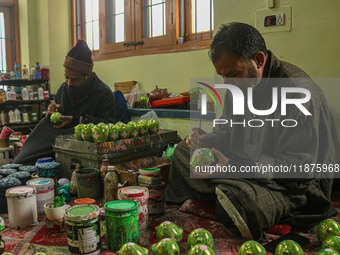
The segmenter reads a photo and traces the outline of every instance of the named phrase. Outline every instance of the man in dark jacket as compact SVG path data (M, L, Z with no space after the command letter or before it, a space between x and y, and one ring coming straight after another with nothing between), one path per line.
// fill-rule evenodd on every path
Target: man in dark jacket
M17 163L34 164L38 158L49 156L53 156L53 151L52 146L57 135L72 134L76 125L82 123L97 123L101 122L108 123L117 123L116 103L114 97L110 88L99 79L97 75L93 72L93 62L91 56L91 52L85 41L79 39L77 43L68 53L64 62L66 82L61 85L56 95L55 102L51 102L47 110L48 115L41 120L29 136L20 152L13 162ZM60 126L53 126L50 121L50 115L55 112L62 113L61 119L64 121Z
M189 169L190 151L189 147L194 150L199 146L211 148L217 159L219 166L232 167L238 173L247 167L257 170L260 166L281 167L296 167L299 172L300 166L311 169L315 164L334 166L335 155L330 114L325 98L321 90L300 68L278 59L266 47L264 39L256 29L249 25L241 23L230 23L222 26L214 38L211 45L210 56L217 73L225 79L225 83L232 84L247 97L248 88L252 89L252 104L254 109L264 111L272 108L273 102L283 100L279 95L275 100L272 92L274 87L280 91L288 88L292 90L302 88L310 92L311 98L300 105L300 109L291 104L286 107L288 112L284 113L278 104L277 110L266 115L256 114L247 108L242 115L234 114L234 110L239 98L229 90L226 92L221 119L229 121L229 125L216 125L211 134L195 128L186 141L179 144L174 152L168 185L165 192L165 200L171 202L182 202L190 198L216 201L216 217L227 226L236 226L242 235L248 239L265 240L264 231L279 223L284 223L305 229L313 227L322 220L334 215L336 211L331 207L330 199L332 184L332 180L329 175L318 176L307 169L302 175L280 172L268 175L244 174L240 179L231 173L223 174L222 178L211 179L211 175L207 174L209 179L191 178ZM284 119L294 119L297 123L296 127L286 127L281 124ZM289 96L300 102L304 95L297 93ZM245 108L249 107L244 99L241 104ZM304 114L301 109L308 111L311 115ZM265 122L265 118L275 121L276 122ZM246 124L255 119L251 124Z

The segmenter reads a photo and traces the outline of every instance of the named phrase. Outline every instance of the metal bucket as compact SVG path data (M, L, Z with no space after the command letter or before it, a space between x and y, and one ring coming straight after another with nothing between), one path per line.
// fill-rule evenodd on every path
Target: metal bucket
M77 190L77 194L78 198L92 198L96 199L101 198L100 177L99 173L100 172L95 169L91 168L85 168L77 170L76 169Z

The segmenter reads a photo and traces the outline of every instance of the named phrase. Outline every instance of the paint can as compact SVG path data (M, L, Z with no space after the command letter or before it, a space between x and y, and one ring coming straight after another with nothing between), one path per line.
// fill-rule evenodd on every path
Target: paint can
M34 187L24 186L18 186L7 189L6 194L8 209L9 224L10 228L22 228L31 227L31 225L37 223L38 219L36 203L36 190Z
M144 231L147 229L148 225L148 204L149 192L147 188L146 187L136 186L130 186L119 189L118 194L118 199L121 200L132 200L138 202L139 212L138 220L139 224L139 229L140 231Z
M0 213L7 213L8 211L7 204L7 200L5 194L6 194L6 190L12 187L19 186L21 185L21 181L19 179L12 177L5 177L0 180Z
M147 185L139 184L144 187L145 187L149 190L149 194L148 209L149 215L160 215L164 213L164 191L166 186L164 182L160 183L162 184L156 185Z
M21 185L26 185L26 182L31 179L31 174L27 171L17 171L19 172L15 172L7 176L10 177L14 177L20 180L21 181Z
M28 181L26 183L27 186L35 187L37 191L37 208L38 214L43 214L45 213L44 208L44 204L50 202L54 201L54 180L50 178L36 178Z
M94 205L76 205L66 210L65 216L66 223L67 229L67 234L68 246L70 253L75 254L84 254L93 255L100 254L101 246L100 222L99 219L100 211L98 206Z
M75 170L76 174L77 186L77 194L78 198L90 198L97 199L101 198L100 177L99 173L100 172L95 169L89 168L85 168L81 169Z
M139 236L138 213L138 204L136 201L128 200L115 200L106 203L104 207L105 211L105 226L109 248L112 251L116 252L126 243L131 242L139 244Z

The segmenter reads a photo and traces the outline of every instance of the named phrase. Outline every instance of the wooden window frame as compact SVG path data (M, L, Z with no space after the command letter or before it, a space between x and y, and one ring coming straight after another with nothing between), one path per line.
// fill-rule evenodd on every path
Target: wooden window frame
M181 0L167 0L166 16L167 26L166 24L167 35L163 36L148 38L143 38L142 29L143 24L142 15L142 0L125 0L125 9L130 11L125 13L126 41L121 43L107 44L107 24L106 20L107 14L107 0L99 0L99 27L100 49L93 52L93 61L100 61L127 57L147 55L167 53L183 52L196 50L209 49L212 40L213 32L202 32L197 34L197 41L195 35L191 33L191 0L185 0L184 14L185 18L184 24L185 36L183 44L178 44L178 40L181 34ZM77 40L76 27L76 0L71 0L72 10L72 41L74 46ZM124 47L124 43L134 41L144 41L144 45L132 45L128 47Z
M0 9L4 12L5 18L5 29L6 37L8 37L8 32L6 32L11 30L10 35L14 40L14 47L12 42L6 40L6 53L10 52L12 54L6 54L6 61L7 71L10 71L14 69L14 64L17 63L21 66L20 49L20 38L19 23L18 4L18 0L0 0ZM14 57L13 53L14 51Z

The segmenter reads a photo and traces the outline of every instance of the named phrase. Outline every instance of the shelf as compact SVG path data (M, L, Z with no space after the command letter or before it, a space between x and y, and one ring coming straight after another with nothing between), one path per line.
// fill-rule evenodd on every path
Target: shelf
M29 122L13 123L8 123L4 125L0 125L0 128L3 128L5 126L9 127L20 126L30 126L35 125L39 123L39 121L32 121L34 122Z
M6 101L0 102L0 106L3 105L18 105L33 104L48 103L51 101L49 100L10 100Z
M46 79L34 79L32 80L20 79L18 80L4 80L0 81L0 85L4 86L11 85L15 85L20 86L25 85L42 84L46 83L50 80Z

